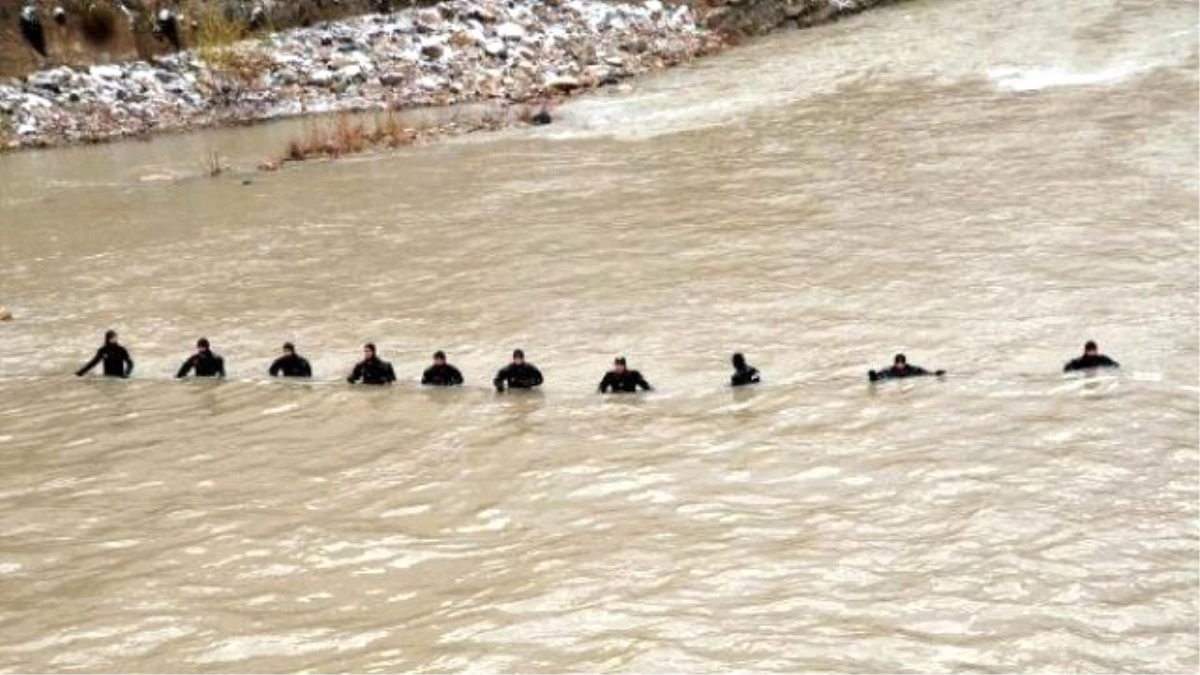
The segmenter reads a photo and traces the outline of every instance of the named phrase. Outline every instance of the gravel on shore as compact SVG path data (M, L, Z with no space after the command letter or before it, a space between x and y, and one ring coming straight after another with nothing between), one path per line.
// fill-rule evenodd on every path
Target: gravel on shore
M629 5L588 0L547 0L514 4L490 0L450 0L431 7L356 17L348 20L289 30L220 49L186 51L155 59L74 69L63 65L18 79L0 80L0 149L14 149L100 141L153 133L335 111L394 110L472 102L529 103L613 84L643 72L675 65L721 48L722 38L701 26L689 5L666 6L658 0Z

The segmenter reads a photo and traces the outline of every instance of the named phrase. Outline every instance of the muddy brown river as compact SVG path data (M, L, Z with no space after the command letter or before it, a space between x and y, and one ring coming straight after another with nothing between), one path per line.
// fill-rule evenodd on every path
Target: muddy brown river
M109 672L413 671L1195 672L1198 664L1198 391L1198 10L1194 2L917 0L805 32L787 32L638 83L634 92L572 101L551 126L469 137L411 150L206 178L199 165L210 149L244 169L279 151L295 122L0 157L0 299L18 318L0 326L0 671ZM137 363L130 382L71 376L115 327ZM495 396L489 380L519 346L548 378L540 395ZM365 341L375 341L402 381L390 390L353 389L343 382ZM227 381L178 383L172 374L202 334L227 361ZM594 387L618 353L657 387L646 396L601 398ZM864 373L900 352L947 377L868 386ZM1123 366L1118 374L1064 378L1061 367L1090 337ZM314 363L313 383L270 382L265 369L287 339ZM440 347L467 375L460 391L424 391L414 382ZM764 373L755 390L730 391L728 355L738 349Z

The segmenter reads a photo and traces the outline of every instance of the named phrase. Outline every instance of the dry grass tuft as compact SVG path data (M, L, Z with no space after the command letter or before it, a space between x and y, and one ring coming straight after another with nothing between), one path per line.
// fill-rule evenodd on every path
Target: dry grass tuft
M210 68L209 86L220 95L226 104L235 104L241 93L259 84L272 65L270 57L260 49L253 45L242 43L249 35L245 23L232 15L222 3L203 2L192 0L187 6L187 15L195 24L190 41L200 57Z
M307 122L302 133L288 141L283 157L283 161L302 161L320 157L333 158L362 152L371 147L383 147L396 148L410 145L417 141L421 134L416 130L406 126L394 113L378 114L372 122L351 114L340 115L334 118Z
M212 177L217 177L229 169L218 152L209 149L206 153L201 162L205 175Z
M357 114L344 114L329 118L309 120L305 124L302 131L287 142L280 162L296 162L319 158L336 158L365 151L374 148L396 148L410 146L425 138L500 129L512 123L530 123L535 115L542 110L542 105L520 105L505 107L495 106L478 109L453 109L438 121L412 127L393 111L381 112L370 119Z
M192 46L200 51L206 59L205 51L227 47L247 37L246 25L226 11L224 3L202 2L198 0L191 0L186 7L186 16L194 22L191 38Z

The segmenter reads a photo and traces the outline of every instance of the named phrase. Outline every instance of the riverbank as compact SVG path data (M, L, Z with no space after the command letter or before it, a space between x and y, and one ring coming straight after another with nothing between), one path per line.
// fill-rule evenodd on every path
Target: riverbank
M720 47L715 34L700 27L690 6L666 7L654 0L638 5L572 0L513 6L495 1L450 0L428 8L385 14L371 14L310 28L298 28L216 50L185 51L149 60L75 68L61 66L0 84L0 134L7 149L94 142L157 132L265 120L312 113L405 109L473 102L522 103L563 96L618 82L643 72L675 65Z
M535 105L617 83L646 72L678 65L736 43L738 36L765 32L780 24L825 21L881 3L877 0L798 0L666 5L657 0L634 4L581 0L556 0L511 6L495 0L449 0L435 5L390 13L375 13L311 27L297 28L226 46L182 51L145 60L71 67L64 65L0 82L0 149L14 150L145 136L156 133L256 122L294 116L335 112L389 111L489 102L498 107Z

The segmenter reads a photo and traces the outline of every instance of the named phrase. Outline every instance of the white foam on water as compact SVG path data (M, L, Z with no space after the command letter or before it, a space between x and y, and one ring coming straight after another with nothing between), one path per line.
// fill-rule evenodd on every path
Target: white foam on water
M1025 68L1009 66L1002 66L989 69L988 78L998 89L1015 92L1037 91L1049 88L1068 86L1091 86L1116 83L1124 80L1148 68L1125 65L1090 72L1073 70L1055 66L1038 66Z

